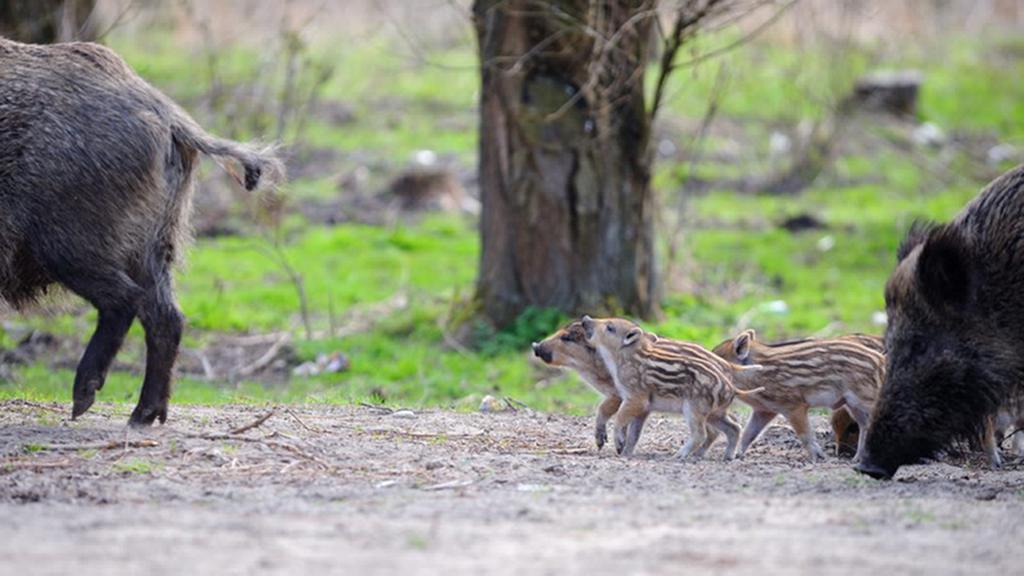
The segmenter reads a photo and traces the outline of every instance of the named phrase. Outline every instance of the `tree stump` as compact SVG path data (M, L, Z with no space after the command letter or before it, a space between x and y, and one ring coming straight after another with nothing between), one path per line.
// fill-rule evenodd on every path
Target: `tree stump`
M900 71L882 71L869 74L857 80L852 97L853 104L862 109L885 113L903 117L916 115L919 92L924 76L917 70L902 70Z

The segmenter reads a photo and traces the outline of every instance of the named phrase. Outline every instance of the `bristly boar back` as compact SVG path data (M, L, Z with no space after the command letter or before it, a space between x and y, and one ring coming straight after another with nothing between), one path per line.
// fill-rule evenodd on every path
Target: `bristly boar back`
M931 456L955 440L981 436L987 421L1001 408L1020 403L1024 380L1024 167L1017 167L992 182L947 225L914 225L898 251L898 263L884 290L889 323L886 331L887 376L867 434L866 454L857 470L878 478L890 478L900 466Z
M91 43L74 43L45 46L25 45L0 38L0 300L18 309L29 305L52 284L60 285L89 301L98 309L98 326L76 371L73 418L89 409L131 324L137 316L146 331L147 365L140 401L130 419L136 425L165 420L171 375L184 323L174 297L171 269L187 237L193 174L199 152L216 157L248 190L283 179L283 166L270 150L215 138L203 131L182 109L135 74L112 50Z

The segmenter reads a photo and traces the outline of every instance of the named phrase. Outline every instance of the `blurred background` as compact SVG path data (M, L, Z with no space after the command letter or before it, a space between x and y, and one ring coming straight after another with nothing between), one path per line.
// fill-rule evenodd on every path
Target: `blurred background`
M1024 0L745 0L647 1L233 0L0 0L0 34L27 42L97 40L119 52L140 75L175 99L211 132L234 139L279 142L289 168L290 184L274 194L247 195L212 165L204 166L195 197L195 242L178 276L179 298L189 321L174 401L205 403L256 401L379 402L477 409L486 395L575 413L589 409L594 397L574 376L544 369L527 359L529 345L581 311L635 315L654 331L710 346L750 326L766 339L885 330L883 287L902 235L914 219L947 220L989 180L1024 159ZM75 365L96 320L91 308L72 296L57 295L29 315L0 310L0 397L67 401ZM132 402L145 360L141 331L136 326L100 399Z

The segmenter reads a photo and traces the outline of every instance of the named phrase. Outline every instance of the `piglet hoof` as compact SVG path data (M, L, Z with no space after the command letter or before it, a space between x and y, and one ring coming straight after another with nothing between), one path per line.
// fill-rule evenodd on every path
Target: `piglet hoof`
M134 428L140 428L150 426L157 420L162 424L166 421L167 413L167 407L165 403L157 406L144 406L140 403L133 412L129 420L129 425Z
M601 450L607 441L607 433L604 427L598 427L595 431L595 440L598 450Z
M990 467L994 470L1000 470L1003 466L1003 460L999 452L994 454L990 455L989 461Z
M615 442L616 454L623 456L629 455L625 453L625 436L616 434L615 438Z

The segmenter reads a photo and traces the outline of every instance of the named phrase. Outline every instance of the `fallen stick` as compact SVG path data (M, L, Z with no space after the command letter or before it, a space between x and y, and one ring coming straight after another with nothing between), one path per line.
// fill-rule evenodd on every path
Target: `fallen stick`
M591 453L591 448L585 448L581 447L579 448L563 448L547 450L540 450L532 452L535 454L547 454L570 455L577 455Z
M456 489L466 487L473 484L473 480L456 480L422 487L421 490L426 491L437 491L449 489Z
M39 445L29 444L32 450L39 451L87 450L109 450L121 448L143 448L156 447L160 445L158 441L145 439L143 440L115 440L107 442L80 443L78 444L51 444Z
M287 332L272 332L274 333L252 335L232 336L223 337L223 341L236 346L251 346L275 342L280 340L284 336L288 334Z
M396 429L376 428L366 428L361 432L372 434L392 434L414 438L429 439L439 439L444 438L448 439L469 438L474 438L484 435L483 431L471 433L447 433L443 432L431 433L425 433L405 431Z
M261 370L273 362L281 350L291 339L290 334L284 333L263 355L251 364L242 367L235 371L235 376L244 378L252 375Z
M237 435L260 426L264 423L276 413L276 409L273 409L255 420L245 425L227 432L231 435Z
M68 460L45 462L39 462L27 460L15 460L13 461L6 461L0 462L0 472L6 470L10 471L11 470L25 468L53 468L69 466L73 463Z
M384 406L377 405L366 402L359 402L359 405L368 408L381 414L387 415L396 411L391 408Z
M295 446L282 442L230 433L226 434L187 434L185 437L213 441L239 441L264 445L269 448L279 448L293 453L305 459L315 463L329 471L335 469L332 465L306 452Z
M310 432L315 433L323 433L323 430L316 429L312 428L305 423L291 408L286 409L286 413L292 417L300 426Z

